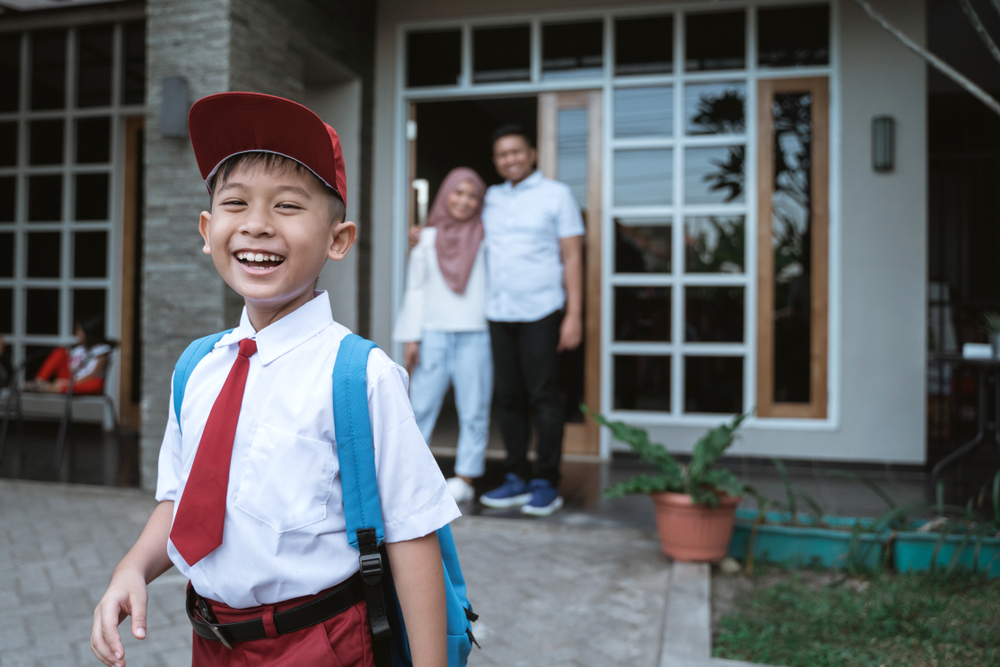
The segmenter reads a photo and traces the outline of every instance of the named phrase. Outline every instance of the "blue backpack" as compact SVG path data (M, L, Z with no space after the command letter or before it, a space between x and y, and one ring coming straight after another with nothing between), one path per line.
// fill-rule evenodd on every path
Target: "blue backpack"
M366 374L368 356L376 344L350 333L340 344L333 373L333 396L337 447L349 544L359 550L360 570L364 584L369 619L373 635L373 646L376 667L411 667L412 663L406 632L385 549L382 516L376 480L371 424L368 410ZM465 667L474 640L470 623L478 619L467 598L466 586L449 525L436 532L441 550L446 590L448 667ZM177 361L173 381L173 405L179 428L182 402L187 381L196 366L230 330L207 336L192 342Z

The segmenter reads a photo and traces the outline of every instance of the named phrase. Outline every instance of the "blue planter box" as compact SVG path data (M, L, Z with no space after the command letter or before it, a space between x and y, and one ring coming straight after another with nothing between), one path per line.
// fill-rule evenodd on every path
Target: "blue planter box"
M935 549L937 549L935 568L947 569L957 549L962 548L961 552L957 559L957 567L980 572L991 578L1000 577L1000 537L984 537L979 544L977 564L976 552L977 540L975 536L969 537L964 547L965 535L959 534L949 534L942 542L940 533L901 532L896 535L894 553L894 566L900 572L930 570Z
M844 527L840 529L816 526L814 516L799 514L799 526L786 525L790 519L790 513L768 512L766 516L767 522L758 525L754 551L754 560L774 563L794 568L815 565L841 569L847 566L852 543L856 543L855 549L857 561L865 568L875 568L882 558L884 547L882 534L860 533L855 537L851 529L856 525L870 523L871 519L859 519L844 517L824 517L824 522L830 526ZM748 556L753 522L759 514L756 510L739 509L728 555L744 561Z

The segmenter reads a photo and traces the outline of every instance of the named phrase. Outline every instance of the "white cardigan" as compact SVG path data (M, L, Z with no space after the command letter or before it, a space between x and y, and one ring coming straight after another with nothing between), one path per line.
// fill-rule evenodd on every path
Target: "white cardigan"
M458 332L485 331L487 327L485 314L486 281L485 258L485 244L481 242L464 294L456 294L446 283L437 262L435 242L437 229L428 226L421 231L418 244L410 252L406 289L393 333L393 340L399 342L410 342L421 341L423 330Z

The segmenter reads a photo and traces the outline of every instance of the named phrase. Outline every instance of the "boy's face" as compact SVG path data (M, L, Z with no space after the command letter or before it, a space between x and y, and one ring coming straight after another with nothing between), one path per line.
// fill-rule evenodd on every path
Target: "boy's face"
M312 299L314 285L327 258L341 260L353 244L356 232L353 222L331 222L329 195L311 174L291 168L267 170L252 166L237 168L226 181L218 183L212 198L212 212L202 212L199 228L205 242L203 251L211 256L218 271L228 285L245 298L251 321L258 330Z

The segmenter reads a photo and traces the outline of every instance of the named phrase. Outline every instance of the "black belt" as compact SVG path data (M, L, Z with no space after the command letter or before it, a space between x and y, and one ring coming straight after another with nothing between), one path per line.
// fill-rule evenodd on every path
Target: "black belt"
M273 622L278 634L282 635L309 627L330 619L365 599L363 582L358 572L336 588L321 597L290 609L273 614ZM233 623L219 624L208 603L189 585L186 603L186 612L196 634L205 639L218 642L231 649L231 643L268 638L262 617L255 618Z

